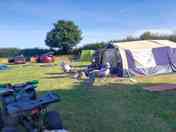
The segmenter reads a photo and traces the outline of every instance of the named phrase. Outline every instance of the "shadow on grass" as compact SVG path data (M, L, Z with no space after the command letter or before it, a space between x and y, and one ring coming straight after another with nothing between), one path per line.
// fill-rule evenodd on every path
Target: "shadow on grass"
M40 67L47 67L45 68L49 67L53 67L57 65L55 64L39 64Z
M63 73L58 73L55 72L51 73L46 73L46 75L65 75L67 73L61 72Z
M61 73L46 73L47 76L42 78L45 79L51 79L64 78L69 78L67 77L71 78L72 77L71 74L67 73L63 73L65 72Z
M52 76L48 76L41 78L44 79L53 79L66 78L71 77L68 75L56 75Z
M73 68L84 68L88 66L89 65L75 65L77 66L73 66Z
M154 85L150 83L131 84L113 83L108 83L107 85L95 86L89 88L85 86L83 82L76 83L69 89L65 90L61 89L53 90L53 91L61 96L61 102L57 103L50 108L60 111L65 127L69 130L73 132L99 132L101 129L101 132L105 132L109 131L114 132L118 131L123 132L133 131L138 132L172 132L176 130L176 124L175 126L176 118L176 91L172 91L160 92L155 93L144 91L142 88L143 86ZM47 91L40 91L40 94Z
M43 77L43 79L55 79L64 78L68 78L68 76L49 76L47 77Z

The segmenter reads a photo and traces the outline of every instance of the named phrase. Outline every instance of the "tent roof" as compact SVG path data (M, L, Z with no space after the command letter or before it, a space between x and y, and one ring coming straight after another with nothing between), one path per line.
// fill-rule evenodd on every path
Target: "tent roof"
M176 43L168 40L142 40L140 41L136 41L122 42L114 43L113 45L118 48L127 49L136 50L138 49L155 48L168 46L171 47L176 48Z

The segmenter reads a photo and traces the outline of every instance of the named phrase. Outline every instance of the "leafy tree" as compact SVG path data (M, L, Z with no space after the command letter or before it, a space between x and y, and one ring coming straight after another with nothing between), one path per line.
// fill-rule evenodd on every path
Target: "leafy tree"
M145 40L152 39L154 36L155 35L150 32L144 32L140 37L141 40Z
M52 49L56 49L55 48L59 49L59 50L64 52L67 53L75 46L80 42L82 38L81 35L82 33L78 26L73 23L75 22L70 21L61 20L57 21L54 25L54 28L50 30L47 34L45 42L47 46L48 46Z

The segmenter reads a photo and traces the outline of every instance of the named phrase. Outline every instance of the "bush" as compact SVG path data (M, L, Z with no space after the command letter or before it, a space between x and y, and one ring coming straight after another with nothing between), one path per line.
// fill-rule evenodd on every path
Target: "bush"
M24 55L26 57L30 57L44 54L48 52L50 52L50 50L46 49L32 48L28 49L23 49L18 53Z

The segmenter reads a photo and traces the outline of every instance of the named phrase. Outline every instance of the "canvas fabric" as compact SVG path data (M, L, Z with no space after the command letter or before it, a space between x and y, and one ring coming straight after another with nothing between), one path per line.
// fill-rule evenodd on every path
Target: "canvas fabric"
M176 71L176 43L168 40L143 40L141 41L119 42L113 44L115 48L119 50L121 55L122 63L122 67L123 76L140 75L151 75L155 74L168 73Z
M169 73L173 71L172 70L169 53L170 52L170 48L168 47L164 47L160 48L148 49L141 51L143 50L138 51L126 50L126 55L128 63L128 71L127 73L131 75L153 75L165 73Z

